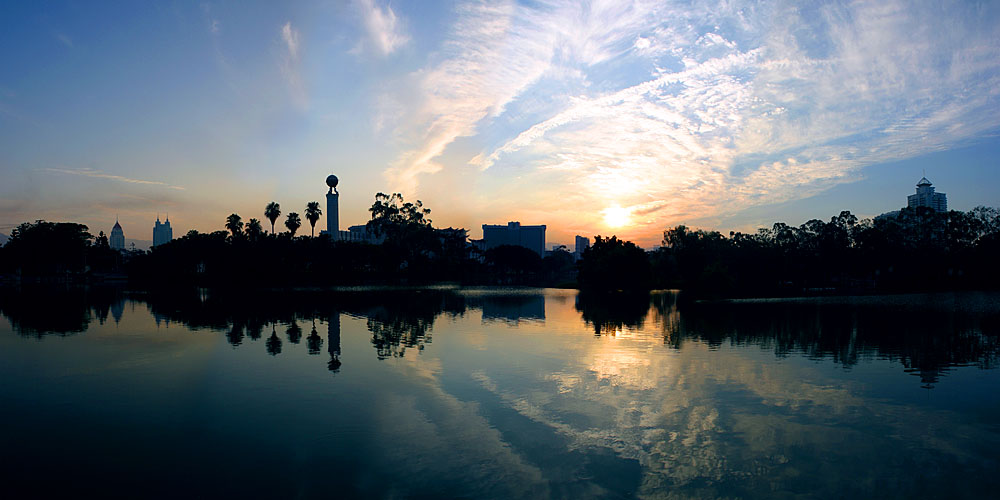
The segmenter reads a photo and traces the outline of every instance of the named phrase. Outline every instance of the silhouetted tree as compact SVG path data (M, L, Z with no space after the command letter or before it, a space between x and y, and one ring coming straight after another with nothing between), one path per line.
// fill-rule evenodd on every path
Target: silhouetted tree
M280 205L276 202L271 201L266 207L264 213L265 217L270 221L272 229L272 236L274 233L274 226L277 220L281 214Z
M615 235L609 238L596 237L593 245L584 250L579 266L578 282L582 288L609 290L648 290L650 286L650 264L645 252L630 241L619 240Z
M315 237L315 226L320 217L322 213L319 202L313 201L307 203L307 206L304 214L306 218L309 222L311 226L311 236Z
M260 221L252 217L247 223L245 229L247 236L250 241L258 241L263 233L264 232Z
M2 265L12 272L19 270L25 275L45 275L83 271L86 264L90 241L93 237L87 230L87 226L74 223L55 223L39 220L34 223L23 223L12 230L8 241L4 246L4 261Z
M296 232L301 226L301 220L300 215L294 212L290 212L287 216L285 223L286 228L288 229L292 237L294 237Z
M485 262L500 282L504 284L521 284L535 280L542 267L542 258L534 251L524 247L515 245L501 245L485 251Z
M236 238L243 233L243 228L244 224L241 218L238 214L233 213L227 217L225 226L227 230L231 232L233 238Z
M95 239L95 246L99 248L109 248L109 242L108 238L103 231L100 231L98 236Z

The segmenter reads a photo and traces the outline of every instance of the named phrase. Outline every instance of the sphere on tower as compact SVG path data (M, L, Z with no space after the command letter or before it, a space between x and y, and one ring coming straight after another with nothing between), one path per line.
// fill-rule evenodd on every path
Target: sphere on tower
M336 175L331 174L326 178L326 182L328 186L332 189L336 188L339 182L339 181Z

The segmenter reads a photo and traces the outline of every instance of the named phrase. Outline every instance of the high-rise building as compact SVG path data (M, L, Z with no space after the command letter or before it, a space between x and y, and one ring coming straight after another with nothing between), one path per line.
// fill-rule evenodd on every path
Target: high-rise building
M578 235L575 238L575 245L574 254L577 259L581 258L584 250L590 246L590 238Z
M936 193L935 189L927 178L923 176L916 186L916 193L908 196L907 201L907 208L927 207L940 212L947 211L947 201L945 193Z
M532 226L522 225L518 222L508 222L508 225L483 225L483 236L481 248L487 250L503 245L512 245L525 247L535 252L540 256L545 257L545 225L536 225Z
M112 249L119 250L125 250L125 238L122 227L116 216L116 222L110 234L109 240L109 244Z
M153 241L152 246L155 247L168 242L172 240L172 230L169 219L169 215L162 224L158 216L153 229Z

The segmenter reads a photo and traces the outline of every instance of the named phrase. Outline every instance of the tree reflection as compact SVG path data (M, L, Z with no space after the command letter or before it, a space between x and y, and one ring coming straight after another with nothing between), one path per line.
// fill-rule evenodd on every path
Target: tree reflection
M899 362L906 372L919 376L924 387L929 388L955 366L975 365L985 369L995 367L1000 356L1000 337L989 334L989 304L976 304L978 295L972 294L957 300L953 294L938 295L835 298L795 301L752 301L701 303L653 302L663 326L664 342L677 349L689 341L702 342L712 347L752 345L771 350L779 358L799 353L814 359L830 359L848 369L863 360L884 359ZM974 306L963 310L959 305L968 303Z
M930 388L956 366L996 367L1000 354L1000 302L996 294L958 294L725 302L690 302L678 293L580 293L575 297L575 309L595 335L617 335L624 330L641 329L662 333L664 345L680 350L687 342L698 342L713 348L750 345L770 350L779 358L794 355L831 360L848 369L866 360L883 359L898 362L908 372L920 377L920 384ZM403 357L409 351L426 349L432 342L435 325L442 318L460 317L469 309L481 310L484 321L500 320L516 326L520 320L544 321L547 307L561 308L553 296L531 291L466 291L442 289L377 289L354 291L283 291L248 293L225 290L188 289L129 294L133 304L143 302L157 321L181 323L190 328L218 331L234 349L263 338L266 352L273 357L302 342L301 320L312 322L304 347L311 356L328 351L327 369L337 373L343 366L341 318L363 319L376 359ZM119 289L28 287L0 290L0 311L19 335L41 338L46 335L68 335L85 331L98 321L121 320L127 295ZM317 327L317 318L328 321L325 340ZM276 330L279 323L283 325L287 346ZM273 332L263 337L270 322Z
M266 349L267 353L273 356L276 356L281 353L282 349L282 342L273 329L271 336L267 339L266 344Z
M576 298L576 310L580 312L584 321L593 327L596 336L607 335L615 335L626 328L641 328L649 312L651 299L649 291L631 292L601 292L581 291Z
M288 326L286 330L286 334L288 339L290 343L295 344L299 344L301 340L302 336L302 331L301 329L295 320L292 320Z
M311 331L307 338L307 342L308 354L313 355L317 355L321 352L323 341L322 337L319 336L316 327L315 320L313 320Z
M39 338L49 335L66 336L86 331L93 319L97 319L101 325L106 322L110 312L115 313L116 324L120 317L125 299L123 290L115 288L60 287L50 286L25 287L14 288L0 287L0 313L9 320L15 332L24 336Z

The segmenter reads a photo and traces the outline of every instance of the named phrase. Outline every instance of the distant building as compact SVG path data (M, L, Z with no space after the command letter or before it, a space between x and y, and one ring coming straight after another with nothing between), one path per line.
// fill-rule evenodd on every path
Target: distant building
M545 257L545 225L536 225L532 226L522 225L518 222L508 222L508 225L483 225L483 238L478 245L483 251L503 245L511 245L525 247L535 252L540 256Z
M935 189L927 178L923 176L916 186L916 193L912 194L907 197L907 208L927 207L939 212L943 212L947 211L947 201L945 193L936 193Z
M112 249L118 250L122 251L125 250L125 238L122 227L116 217L116 222L110 234L109 240L109 244Z
M340 239L342 240L374 244L379 244L383 243L385 238L384 235L377 235L369 231L368 230L366 225L356 225L348 227L348 231L340 231Z
M578 235L575 238L575 244L574 257L578 260L582 257L584 250L590 246L590 238Z
M916 193L907 196L907 208L915 209L919 207L925 207L937 211L943 212L947 211L947 201L945 193L937 193L929 180L925 177L922 177L916 186ZM900 210L893 210L895 211L886 212L874 217L875 221L894 220L900 215Z
M162 224L158 216L153 229L153 241L152 246L155 247L168 242L172 240L172 230L168 216Z

